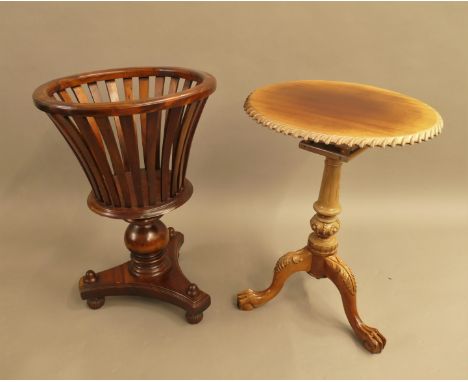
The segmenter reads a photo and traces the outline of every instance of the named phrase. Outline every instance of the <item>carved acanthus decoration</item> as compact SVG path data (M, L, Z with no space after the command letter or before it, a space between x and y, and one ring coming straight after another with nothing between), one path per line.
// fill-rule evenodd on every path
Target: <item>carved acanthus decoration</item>
M312 230L320 237L326 238L333 235L337 233L340 227L340 222L338 217L331 221L326 221L323 217L322 219L317 213L311 220L310 222Z
M309 235L308 246L309 249L313 254L324 257L333 255L337 252L338 242L335 236L340 227L340 220L335 216L323 216L317 213L310 221L311 227L313 232Z
M352 272L348 266L337 256L329 256L324 258L327 265L329 267L335 272L339 273L340 276L349 292L353 295L357 294L356 293L356 283L355 278Z
M274 269L275 274L276 273L281 271L291 264L297 264L301 263L304 259L303 252L302 250L294 252L290 252L284 255L278 260Z

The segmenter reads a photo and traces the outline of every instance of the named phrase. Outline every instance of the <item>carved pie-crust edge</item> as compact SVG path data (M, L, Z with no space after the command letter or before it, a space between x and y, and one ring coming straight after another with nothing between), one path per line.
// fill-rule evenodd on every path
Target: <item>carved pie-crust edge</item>
M247 98L244 104L244 109L249 116L259 123L277 132L288 135L316 142L322 142L326 144L346 145L350 147L356 146L361 147L378 147L411 145L428 140L440 134L443 127L443 120L437 111L433 110L436 115L436 121L434 125L428 129L419 132L414 134L391 137L355 137L331 135L303 130L292 125L284 124L270 120L257 111L250 103L250 98L253 93L253 91Z

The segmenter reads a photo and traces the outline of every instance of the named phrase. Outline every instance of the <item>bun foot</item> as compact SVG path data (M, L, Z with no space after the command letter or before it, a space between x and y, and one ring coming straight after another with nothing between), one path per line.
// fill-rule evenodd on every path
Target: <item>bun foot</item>
M171 229L167 235L165 227L161 221L148 222L143 219L136 228L133 221L127 230L125 238L127 246L131 251L131 260L112 268L99 272L87 271L85 275L80 279L79 288L82 299L87 301L89 308L98 309L102 307L107 296L135 295L158 299L173 304L182 308L188 322L194 324L200 322L203 316L202 312L209 307L211 301L209 296L186 278L181 269L178 261L180 248L184 235ZM166 244L165 249L158 249L161 244ZM162 231L162 238L158 238L158 231ZM141 243L136 241L141 238ZM148 253L151 249L152 253Z
M193 313L187 312L186 315L186 319L188 323L192 324L196 324L203 320L203 312L199 313Z
M87 299L87 304L89 308L95 310L100 308L104 305L105 301L105 297L98 297L94 298L91 298Z

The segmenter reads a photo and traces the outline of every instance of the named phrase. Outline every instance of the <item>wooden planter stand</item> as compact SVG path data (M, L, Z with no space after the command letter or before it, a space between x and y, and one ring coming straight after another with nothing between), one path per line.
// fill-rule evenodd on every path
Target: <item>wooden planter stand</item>
M127 220L129 224L124 236L131 260L116 267L97 273L90 270L80 279L79 286L81 296L93 310L104 306L105 296L126 295L138 295L157 298L182 307L190 324L202 321L204 311L210 304L210 297L184 276L178 262L179 250L184 240L181 233L165 226L160 220L163 215L185 203L193 193L192 185L185 177L192 140L202 112L209 95L215 91L217 81L207 73L180 68L162 67L129 68L91 72L50 81L36 89L33 96L36 106L46 112L74 152L91 184L92 190L88 198L88 205L92 211L107 217Z

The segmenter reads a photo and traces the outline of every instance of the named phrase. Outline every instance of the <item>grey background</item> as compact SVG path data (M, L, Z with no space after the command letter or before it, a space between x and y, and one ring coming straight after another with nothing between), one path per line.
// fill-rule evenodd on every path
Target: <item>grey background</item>
M468 53L466 49L468 4L458 3L0 3L1 86L0 185L0 281L0 378L468 378L468 321L466 235L468 219L467 191ZM208 71L218 79L218 90L209 100L195 137L188 173L196 191L188 204L166 216L163 221L186 234L180 263L188 276L211 294L213 303L200 326L188 326L179 308L140 298L109 298L101 311L89 311L79 297L76 280L87 269L101 270L122 262L127 256L123 243L124 222L101 218L87 210L85 201L89 187L76 159L50 121L32 105L31 94L36 86L55 77L97 69L153 65L177 65ZM340 254L357 275L360 312L366 323L377 326L389 340L382 355L370 356L351 335L338 294L329 281L317 281L304 274L293 276L275 301L252 313L240 312L234 306L234 293L245 288L267 287L275 261L282 253L305 245L322 172L322 158L297 148L298 140L268 131L247 117L241 106L250 91L265 84L296 79L325 79L367 83L399 91L427 102L440 112L446 125L442 135L433 141L411 147L370 150L343 168Z

